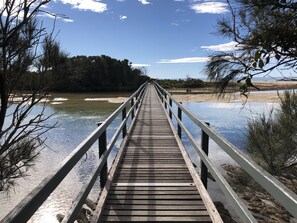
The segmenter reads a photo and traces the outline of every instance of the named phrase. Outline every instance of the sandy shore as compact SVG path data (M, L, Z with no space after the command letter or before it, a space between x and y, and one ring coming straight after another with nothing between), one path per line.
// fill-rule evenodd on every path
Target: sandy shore
M214 89L209 88L197 89L191 89L191 93L186 93L186 89L180 90L182 89L168 89L168 91L172 93L173 97L177 100L183 102L224 102L228 103L237 102L242 102L242 103L247 101L252 102L268 102L279 103L282 92L278 95L277 91L280 91L288 89L297 89L297 82L283 82L263 82L253 83L261 90L257 91L252 91L248 94L248 98L238 92L225 94L224 98L218 98L218 95L213 93Z

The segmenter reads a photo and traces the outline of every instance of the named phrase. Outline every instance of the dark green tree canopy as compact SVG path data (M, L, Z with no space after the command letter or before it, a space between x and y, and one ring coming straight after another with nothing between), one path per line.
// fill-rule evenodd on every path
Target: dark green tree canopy
M272 70L279 69L281 75L286 79L296 79L297 57L297 2L294 0L237 0L231 1L227 0L230 10L230 17L222 19L218 21L218 34L230 38L237 43L237 49L233 52L221 52L211 56L210 60L207 64L205 70L209 79L220 83L218 86L220 92L224 92L230 81L236 81L238 82L245 81L244 85L241 89L243 93L250 87L252 77L261 74L269 74ZM283 70L290 70L290 74L283 72Z

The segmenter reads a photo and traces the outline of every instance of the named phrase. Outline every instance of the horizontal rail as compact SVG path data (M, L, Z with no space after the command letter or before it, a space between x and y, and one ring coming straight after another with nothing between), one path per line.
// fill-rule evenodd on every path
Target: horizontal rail
M162 99L163 103L168 104L167 98L176 104L176 106L180 109L197 125L219 146L235 161L253 178L268 192L287 210L296 218L297 216L297 195L295 194L261 167L258 165L245 154L236 147L229 142L223 137L218 134L205 123L197 118L194 114L185 108L169 94L166 90L156 83L155 84L156 88L159 93L159 95ZM170 111L174 114L179 126L183 129L189 139L191 143L199 154L201 159L207 166L210 170L214 177L217 181L220 187L227 197L234 201L230 203L234 206L235 210L239 211L239 216L243 217L246 222L254 222L248 219L250 214L241 215L245 212L250 212L241 206L242 202L237 196L234 196L233 192L235 193L230 186L226 181L223 176L216 174L219 173L202 150L186 128L176 115L173 110L171 106L168 106ZM166 95L166 98L163 96Z
M28 221L31 217L36 211L56 188L66 176L73 168L81 158L98 139L101 135L106 129L113 121L132 100L139 95L143 95L143 91L145 90L147 83L145 83L134 93L115 111L98 127L81 143L74 150L68 157L64 159L57 170L53 173L47 177L36 187L7 215L0 221L0 223L8 223L6 222L15 223L24 222ZM99 175L103 165L107 162L108 156L110 152L109 150L100 157L99 162L97 169L94 173ZM128 114L133 113L136 106L132 106ZM94 183L96 179L90 179L89 182L90 184ZM135 105L141 100L141 97L138 97ZM124 121L127 122L128 118L125 118ZM88 190L88 184L85 189ZM114 142L109 145L114 145ZM86 196L83 193L82 196Z
M61 223L75 222L73 221L76 220L77 215L79 212L84 203L94 184L107 160L110 153L119 136L129 117L133 110L136 105L135 103L130 109L125 119L123 120L110 141L111 142L107 145L107 149L100 158L97 167L93 173L92 173L87 182L81 189L77 197L73 202L72 206L69 210ZM137 103L141 100L141 96L137 98ZM142 95L145 89L142 89L140 95Z

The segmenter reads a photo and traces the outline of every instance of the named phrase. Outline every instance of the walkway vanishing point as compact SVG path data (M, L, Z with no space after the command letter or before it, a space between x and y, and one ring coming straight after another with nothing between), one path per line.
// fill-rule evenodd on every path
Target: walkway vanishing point
M220 217L207 192L201 182L180 140L168 119L169 118L164 109L153 85L149 85L144 96L144 98L130 134L113 166L109 176L111 181L107 181L99 202L96 222L99 217L99 222L140 222L145 221L152 222L156 221L165 222L185 222L189 221L200 222L222 222Z
M92 188L99 192L99 188L93 188L99 177L101 190L98 201L90 219L91 223L106 222L208 222L222 223L222 220L206 190L208 171L211 174L242 222L257 223L256 219L245 204L228 183L222 174L212 163L208 156L208 142L210 138L224 151L285 209L297 220L297 195L258 165L249 157L217 133L206 123L198 118L174 99L170 93L156 83L152 84L145 83L135 92L115 111L105 120L63 160L56 170L50 174L37 186L9 213L2 219L0 223L18 223L27 222L50 196L91 147L97 146L99 151L99 159L93 164L94 168L89 173L88 179L84 181L79 193L73 198L72 203L61 223L71 223L76 220ZM180 139L181 135L185 136L199 156L201 165L199 177ZM184 114L196 126L201 129L201 143L200 145L182 121ZM107 167L107 161L120 135L123 140L109 171ZM107 129L114 120L118 120L120 115L122 120L111 138L107 140ZM173 128L176 123L177 131ZM176 122L173 126L172 119Z

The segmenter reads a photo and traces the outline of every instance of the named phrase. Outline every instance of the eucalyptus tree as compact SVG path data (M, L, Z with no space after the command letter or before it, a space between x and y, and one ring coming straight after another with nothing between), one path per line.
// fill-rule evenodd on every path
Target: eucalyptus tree
M34 161L43 145L45 140L42 136L55 125L49 125L47 121L50 118L45 113L46 100L47 96L47 87L44 80L44 71L53 69L52 61L54 56L51 53L59 51L54 43L51 33L47 33L47 31L37 19L38 13L44 13L42 9L51 0L3 0L0 10L1 19L0 24L0 97L1 101L0 114L0 190L7 190L14 184L16 179L26 174L28 167L34 164ZM21 84L26 76L27 72L34 69L38 71L35 76L25 79L29 87L32 80L36 83L34 88L24 90ZM37 112L35 108L37 104L40 104ZM34 68L38 63L38 66Z
M205 69L207 75L210 80L217 81L219 92L223 93L231 82L243 82L239 90L244 94L248 91L249 87L253 87L252 78L258 75L269 75L271 71L278 70L283 79L292 79L297 80L296 72L297 64L297 4L296 0L236 0L232 1L227 0L230 11L229 17L224 17L218 21L218 34L232 39L236 44L236 49L232 52L220 52L212 55Z

